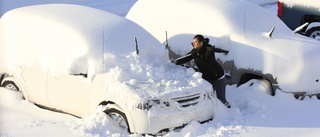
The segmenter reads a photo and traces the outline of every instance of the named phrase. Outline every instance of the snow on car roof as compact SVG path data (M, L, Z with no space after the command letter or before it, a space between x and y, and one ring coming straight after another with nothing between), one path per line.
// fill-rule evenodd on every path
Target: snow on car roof
M217 37L229 36L233 39L238 39L238 37L244 37L263 33L267 33L275 26L274 36L280 33L289 33L291 32L280 19L269 21L269 19L276 18L275 15L255 4L249 2L236 0L231 0L227 1L223 0L207 0L195 1L191 0L157 1L139 0L131 9L127 15L126 18L130 19L134 21L145 28L159 40L165 40L165 35L162 35L162 32L167 30L169 38L182 33L191 35L182 40L180 36L178 42L174 39L170 39L170 43L175 43L181 47L185 46L187 42L191 41L195 31L206 36L214 36L209 38L213 40ZM180 10L177 10L173 8L165 8L168 7L173 7L176 5L181 5ZM166 18L167 22L163 22L161 18ZM162 11L156 13L155 8ZM146 20L144 19L149 17L153 19ZM175 24L189 24L187 25L177 25ZM181 20L174 20L177 18L181 18ZM155 5L160 5L162 6L155 7ZM253 12L254 11L259 11L259 13ZM161 25L157 24L161 21ZM175 29L171 29L173 25ZM152 12L145 12L147 11L154 11ZM149 29L151 28L158 28L156 29Z
M77 58L93 60L100 63L104 58L104 54L121 54L125 55L136 51L136 45L134 39L136 37L138 42L138 46L142 57L147 49L154 48L158 50L151 50L148 52L155 52L150 55L164 54L165 50L161 44L138 25L122 17L103 11L79 5L61 4L48 4L46 5L42 5L32 6L15 9L6 13L1 19L3 30L2 36L6 36L1 41L1 45L14 45L14 47L9 47L6 51L7 57L18 55L22 55L20 59L27 59L32 55L28 54L31 49L35 49L34 52L38 51L39 54L33 54L34 58L42 57L55 58L59 58L67 64L69 64ZM17 33L7 33L10 31L21 31L19 36L13 36ZM51 57L40 55L43 53L50 53ZM17 57L11 57L12 59Z
M276 54L285 58L297 56L293 54L302 54L319 48L315 46L305 46L310 43L316 45L316 41L308 39L293 33L278 17L265 9L255 4L246 1L232 0L202 0L198 1L190 0L138 0L125 17L131 20L142 26L158 39L160 42L165 40L164 30L168 32L169 41L174 51L175 51L183 55L191 49L190 42L195 34L202 34L205 36L210 38L210 43L222 48L229 49L230 41L235 41L239 44L254 45L252 48L264 48L271 53ZM295 43L282 43L280 47L272 42L279 39L283 39L295 41ZM267 35L274 26L275 29L271 38ZM175 9L176 5L181 5L178 10ZM288 49L292 49L292 52L287 52Z

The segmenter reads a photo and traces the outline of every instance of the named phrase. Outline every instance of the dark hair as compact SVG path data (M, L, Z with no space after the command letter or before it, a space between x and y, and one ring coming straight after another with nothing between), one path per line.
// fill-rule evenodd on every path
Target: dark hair
M196 39L200 42L204 42L204 44L208 44L209 42L209 38L204 38L204 36L200 34L196 35L195 35L193 39Z

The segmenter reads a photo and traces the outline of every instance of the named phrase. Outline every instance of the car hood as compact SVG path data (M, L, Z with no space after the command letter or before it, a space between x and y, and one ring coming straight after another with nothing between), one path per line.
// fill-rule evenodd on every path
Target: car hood
M133 53L134 54L124 57L116 57L111 63L110 61L106 63L101 66L101 74L106 81L106 88L107 92L114 92L115 89L117 93L124 97L129 95L136 96L137 100L152 99L165 99L184 96L201 93L206 93L212 91L212 86L206 81L202 78L202 73L196 72L191 68L187 68L180 66L175 65L165 60L160 61L155 58L151 59L146 59L139 56Z

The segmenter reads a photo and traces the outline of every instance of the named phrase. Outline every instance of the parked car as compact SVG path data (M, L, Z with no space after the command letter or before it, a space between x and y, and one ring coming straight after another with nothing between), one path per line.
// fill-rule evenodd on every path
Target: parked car
M217 58L223 66L226 72L229 84L236 84L239 86L247 82L252 79L259 79L266 83L271 95L275 95L276 90L292 93L297 97L304 95L312 95L320 93L320 64L319 60L320 56L320 42L294 33L276 16L269 11L257 5L245 1L233 0L200 0L196 1L192 0L139 0L130 10L126 17L131 20L142 26L160 41L166 44L165 32L167 31L170 58L176 58L180 55L184 55L192 49L190 42L196 34L202 34L212 40L209 42L217 47L230 51L228 55L223 55L217 54Z
M301 1L283 0L279 0L278 3L278 16L290 29L294 30L306 23L308 24L304 25L298 33L299 33L306 36L314 38L319 37L319 41L320 39L320 5L319 1L317 4L311 2Z
M162 44L140 26L125 18L103 11L78 5L58 4L47 4L18 8L5 13L0 20L0 81L2 87L22 92L25 99L39 105L58 110L80 117L87 116L100 109L107 114L122 128L132 133L152 134L157 135L172 130L180 129L189 122L193 121L206 122L214 117L215 102L216 98L209 83L203 80L198 73L189 69L183 69L170 63Z

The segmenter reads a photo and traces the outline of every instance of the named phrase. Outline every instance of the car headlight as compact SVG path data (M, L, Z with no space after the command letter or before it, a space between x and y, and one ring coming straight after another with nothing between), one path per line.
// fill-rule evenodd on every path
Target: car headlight
M171 104L167 101L153 100L149 100L142 102L138 103L137 107L138 109L147 110L151 109L151 108L156 106L163 107L169 107L170 105Z
M215 92L213 91L209 92L208 92L203 95L203 100L209 99L210 100L214 98L215 96Z
M204 94L204 100L207 98L210 100L214 98L215 96L214 92L206 92L208 93Z

